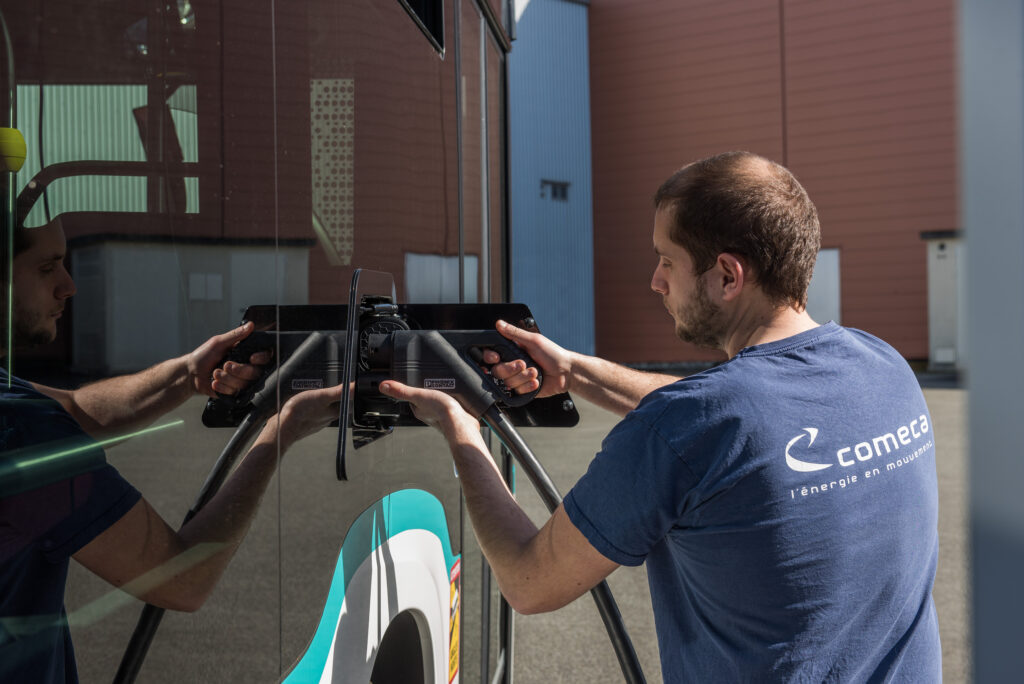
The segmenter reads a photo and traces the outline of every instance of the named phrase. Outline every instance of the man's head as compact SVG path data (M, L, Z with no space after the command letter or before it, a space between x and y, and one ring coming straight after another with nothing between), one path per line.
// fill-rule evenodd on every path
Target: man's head
M670 239L685 248L691 257L696 275L713 267L719 254L728 253L740 257L759 288L775 306L792 306L802 310L806 305L807 292L820 244L820 229L816 209L804 189L790 172L780 165L748 152L729 152L692 163L675 172L658 190L654 199L655 207L671 214Z
M28 229L19 227L15 229L12 279L13 287L13 341L15 347L37 346L52 341L56 335L56 322L63 311L67 299L75 293L75 286L64 265L66 244L62 227L58 218L45 226Z
M707 347L720 348L730 329L745 313L733 307L723 315L723 305L735 302L746 287L746 300L754 290L770 310L791 308L801 313L806 305L807 291L820 243L820 232L816 210L803 188L785 168L748 152L730 152L689 164L672 175L658 190L654 199L656 208L654 246L660 260L650 286L661 295L676 324L676 333L682 340Z

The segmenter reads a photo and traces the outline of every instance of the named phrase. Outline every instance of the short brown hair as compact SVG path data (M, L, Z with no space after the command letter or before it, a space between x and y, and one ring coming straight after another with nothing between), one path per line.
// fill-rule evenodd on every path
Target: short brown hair
M775 305L806 306L807 292L820 244L820 227L816 209L806 192L793 175L781 165L749 152L739 151L717 155L683 166L661 185L654 197L655 208L674 210L670 238L685 249L692 258L696 275L705 272L713 266L719 254L726 252L741 256L753 271L754 280Z

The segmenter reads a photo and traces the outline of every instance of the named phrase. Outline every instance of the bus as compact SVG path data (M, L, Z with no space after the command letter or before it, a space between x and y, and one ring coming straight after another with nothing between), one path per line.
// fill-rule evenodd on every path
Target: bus
M0 111L27 143L24 166L8 176L7 208L29 227L60 219L68 241L68 265L78 287L52 345L8 357L13 374L60 387L134 371L190 350L256 311L283 330L282 312L347 306L356 269L388 273L398 302L461 307L529 319L529 309L509 306L506 62L514 25L510 0L309 0L305 2L167 0L0 2L5 36ZM198 613L166 615L141 664L140 681L511 682L512 613L497 592L464 514L458 478L443 439L429 429L401 428L348 454L346 479L336 477L337 430L326 429L288 452L245 541L215 592ZM202 425L205 398L196 397L160 421L159 429L108 448L108 458L171 523L184 515L232 431ZM122 660L142 606L73 564L65 600L82 681L124 681ZM512 473L508 455L495 443L496 458Z

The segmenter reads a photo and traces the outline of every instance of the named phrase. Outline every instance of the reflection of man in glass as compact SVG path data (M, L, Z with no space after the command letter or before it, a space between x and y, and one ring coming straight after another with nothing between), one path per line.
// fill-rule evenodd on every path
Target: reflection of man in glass
M259 371L250 364L218 364L229 349L252 330L248 325L211 338L190 354L163 362L137 374L108 379L71 391L31 384L0 371L0 681L62 682L78 680L63 603L68 564L72 556L89 570L140 599L161 607L191 611L199 608L216 584L246 532L277 464L278 452L337 418L339 388L306 392L292 398L265 427L244 459L217 495L178 532L169 527L140 494L107 463L96 438L123 435L154 420L195 394L234 393L254 378ZM65 238L58 220L39 228L16 230L12 278L13 287L11 333L14 349L52 341L66 301L76 289L64 266ZM0 359L11 353L6 335L0 345ZM267 359L252 357L252 363L265 363Z

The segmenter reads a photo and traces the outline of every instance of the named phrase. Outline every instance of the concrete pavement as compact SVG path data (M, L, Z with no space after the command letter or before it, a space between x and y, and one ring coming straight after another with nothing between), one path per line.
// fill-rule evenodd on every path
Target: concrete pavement
M331 546L326 540L307 538L318 526L305 523L337 491L332 466L317 454L333 453L334 430L313 437L302 453L290 454L286 460L281 490L273 484L248 537L209 603L195 615L167 614L139 682L236 681L275 681L303 646L318 615L292 607L301 603L302 579L297 582L286 550L300 546ZM968 682L970 670L966 485L966 391L954 388L930 388L925 391L936 433L940 510L940 557L934 594L942 632L945 682ZM621 681L618 666L592 600L586 595L566 608L543 616L516 616L515 680L520 684ZM134 440L109 452L113 461L173 525L180 521L228 433L197 426L202 401L192 401L168 418L184 417L187 426L157 441ZM73 629L82 682L110 682L139 611L137 601L118 606L106 585L72 563L67 604L75 622ZM523 430L523 434L564 494L582 473L616 418L590 405L580 403L581 424L570 430ZM650 683L661 682L656 640L645 572L643 568L619 568L608 578ZM547 518L543 506L522 477L519 498L537 522ZM311 504L299 515L282 509L282 498L294 495L299 486ZM467 676L479 669L467 661L462 669ZM435 439L424 429L421 439ZM476 572L467 560L465 572ZM462 681L476 683L479 679L467 677Z

